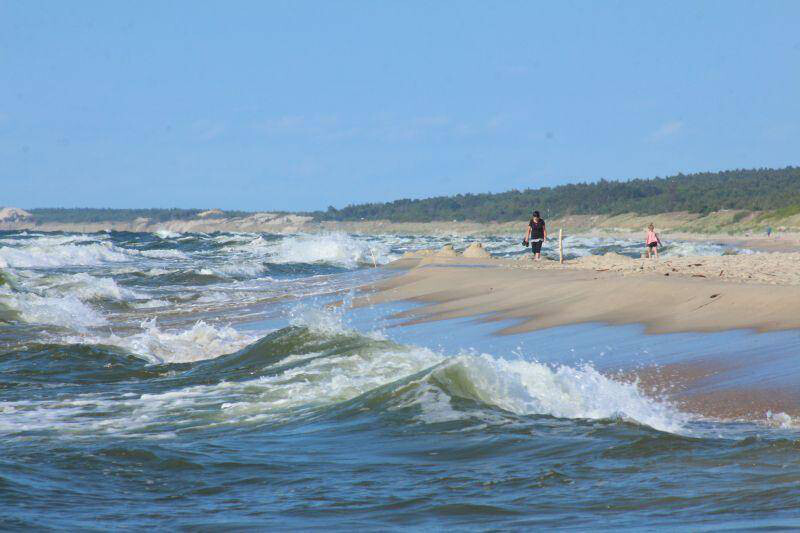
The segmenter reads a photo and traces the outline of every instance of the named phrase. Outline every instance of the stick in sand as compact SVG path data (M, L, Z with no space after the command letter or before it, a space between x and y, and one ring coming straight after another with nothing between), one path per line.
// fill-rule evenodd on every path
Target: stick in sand
M375 256L372 248L370 247L369 249L373 260L373 264L375 268L377 268L377 264Z
M563 230L561 227L559 230L559 262L563 264L563 241L562 243L563 237Z

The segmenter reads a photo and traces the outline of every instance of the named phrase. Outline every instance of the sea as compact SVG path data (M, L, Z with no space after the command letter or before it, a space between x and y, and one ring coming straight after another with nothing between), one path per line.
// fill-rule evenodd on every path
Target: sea
M501 324L483 317L405 325L394 316L417 303L352 306L364 286L400 274L384 266L408 251L451 244L462 250L474 239L451 236L155 232L45 233L27 230L0 233L0 529L97 531L157 529L203 531L300 530L690 530L786 530L800 527L800 427L787 413L766 411L741 420L690 413L668 391L648 394L634 376L639 371L702 363L713 370L694 387L700 393L799 388L800 332L760 333L748 331L647 336L638 325L579 324L516 335L496 336ZM642 244L614 237L566 237L567 258L615 252L639 258ZM747 253L724 244L668 241L665 256ZM480 238L492 254L522 260L526 252L517 235ZM746 395L730 393L727 402L746 401Z

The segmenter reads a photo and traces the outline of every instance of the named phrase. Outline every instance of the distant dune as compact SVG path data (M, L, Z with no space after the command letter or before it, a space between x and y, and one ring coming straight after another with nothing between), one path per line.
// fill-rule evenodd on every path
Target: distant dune
M23 222L32 219L32 214L20 208L10 207L5 207L0 210L0 223L8 223Z
M36 229L42 231L70 231L74 232L121 231L154 232L161 230L180 232L213 232L218 231L292 233L302 232L311 233L343 231L352 233L375 234L442 235L498 235L523 233L527 219L509 222L440 221L424 222L394 222L383 220L341 221L320 221L311 216L294 214L259 212L237 217L218 209L201 211L189 218L162 221L140 216L131 220L102 220L87 222L64 222L56 220L42 221L28 211L12 207L0 208L0 230ZM581 233L627 234L641 232L651 221L659 231L675 235L695 236L747 237L764 235L767 228L771 228L773 237L789 237L800 232L800 214L778 217L771 213L736 210L724 210L706 214L677 212L648 215L629 213L614 215L570 215L547 220L551 232L560 228L572 234Z

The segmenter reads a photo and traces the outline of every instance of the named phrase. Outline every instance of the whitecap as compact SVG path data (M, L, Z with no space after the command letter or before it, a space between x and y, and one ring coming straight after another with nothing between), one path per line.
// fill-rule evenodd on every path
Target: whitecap
M176 363L198 361L234 352L257 340L255 335L242 333L229 326L215 326L199 320L190 329L179 331L162 331L158 326L155 318L141 322L141 332L126 336L120 336L113 334L106 336L92 336L86 335L64 338L65 343L98 344L118 346L154 362Z
M115 262L128 261L132 258L122 250L109 243L95 243L91 244L58 244L54 246L45 246L35 245L16 248L12 247L0 247L0 256L8 266L20 268L56 268L66 266L93 266L102 264L106 262Z
M354 268L360 265L379 264L385 264L398 257L391 253L388 245L378 240L369 240L342 233L308 235L304 234L287 237L271 245L269 249L270 261L278 263L325 263L350 268Z
M0 302L12 310L17 312L21 320L28 323L60 326L79 330L83 330L88 327L105 325L108 321L100 313L80 300L76 295L56 296L42 296L32 293L15 291L5 286L0 286Z
M153 232L157 236L162 239L171 239L181 237L181 233L173 231L166 229L160 229Z
M643 394L635 383L623 383L607 377L588 365L578 368L563 365L552 367L541 363L521 360L508 360L485 354L481 355L462 355L448 361L432 372L430 377L450 395L470 399L520 415L547 415L559 418L578 419L623 419L637 422L661 431L679 433L684 427L688 418L666 403L654 400Z

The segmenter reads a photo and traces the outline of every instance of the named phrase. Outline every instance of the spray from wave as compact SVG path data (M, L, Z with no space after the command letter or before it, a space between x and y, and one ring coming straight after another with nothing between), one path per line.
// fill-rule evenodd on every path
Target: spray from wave
M234 251L254 253L263 256L268 262L282 264L290 263L325 264L348 268L377 264L385 264L397 257L388 244L378 239L372 239L340 233L328 234L303 234L286 236L278 240L269 240L259 236L243 244L238 242L229 248Z

